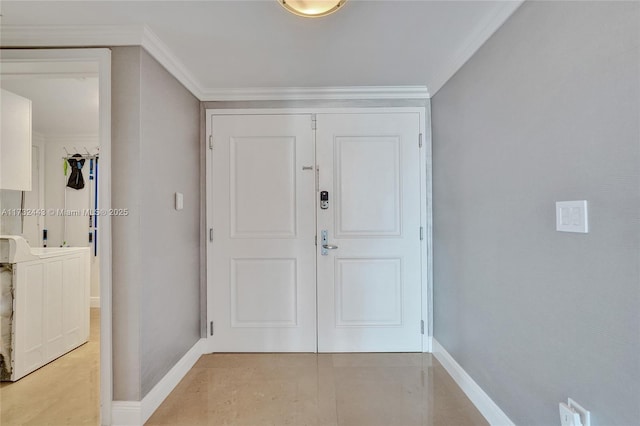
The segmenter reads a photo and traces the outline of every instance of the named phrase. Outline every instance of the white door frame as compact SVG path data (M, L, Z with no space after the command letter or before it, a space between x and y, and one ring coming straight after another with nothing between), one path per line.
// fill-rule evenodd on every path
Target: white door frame
M45 178L45 165L44 161L45 157L44 152L44 140L40 139L37 143L34 140L37 133L32 131L32 154L35 147L38 152L38 182L39 194L37 202L38 202L37 209L43 209L45 204L44 190ZM40 247L43 241L42 236L42 230L46 228L45 223L45 216L39 214L36 218L36 225L38 229L38 243Z
M423 352L432 352L433 297L432 246L432 144L430 114L430 104L428 101L426 107L347 107L325 108L272 108L228 109L206 109L205 114L206 124L205 128L206 166L206 179L205 183L206 199L206 226L208 235L213 225L213 188L210 184L213 165L210 141L212 137L211 116L216 115L273 115L330 113L335 114L392 113L418 113L420 117L420 132L422 136L422 159L420 169L421 186L420 190L421 220L425 230L424 238L421 243L422 316L425 322L425 328L422 343ZM208 290L213 284L211 275L208 271L213 266L212 252L209 248L213 241L208 236L206 246L207 271L206 276L207 288L207 346L205 352L214 352L211 336L212 301Z
M107 210L111 209L111 50L106 48L79 48L76 49L3 49L0 63L39 63L45 67L45 74L38 74L46 77L46 63L57 63L90 62L97 65L99 85L99 132L100 154L99 202L100 210ZM101 305L100 318L100 425L111 425L112 383L112 290L111 219L107 214L100 218L98 241L99 247L100 275L100 301ZM53 68L52 75L57 71Z

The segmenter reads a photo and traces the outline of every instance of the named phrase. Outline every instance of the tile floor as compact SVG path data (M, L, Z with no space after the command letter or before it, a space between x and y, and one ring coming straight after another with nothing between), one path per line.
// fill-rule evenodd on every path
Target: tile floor
M414 425L445 426L485 425L488 424L439 363L429 354L212 354L202 356L193 368L147 422L148 426L162 425L181 426L214 425L254 426L263 425L279 425L410 426ZM99 417L99 309L91 309L91 341L15 383L2 383L0 387L0 426L97 425Z
M0 425L5 426L23 425L28 426L97 425L99 421L99 338L100 326L99 309L93 308L91 310L89 342L33 372L16 382L1 382L0 387Z
M429 354L213 354L202 356L193 368L147 422L146 426L165 425L229 425L246 426L269 425L314 425L375 426L444 425L448 426L487 425L486 421L436 360Z

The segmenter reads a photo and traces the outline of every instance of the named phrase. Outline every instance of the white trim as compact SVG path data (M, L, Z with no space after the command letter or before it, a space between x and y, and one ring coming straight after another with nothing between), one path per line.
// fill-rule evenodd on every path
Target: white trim
M432 290L432 266L433 262L432 257L432 237L433 233L432 206L432 148L431 127L430 100L428 100L426 106L420 114L420 131L422 135L422 139L420 175L421 197L420 201L421 207L421 226L423 226L426 232L425 237L421 242L421 269L422 291L422 307L423 317L425 321L425 328L423 338L423 352L432 352L432 338L430 334L433 327Z
M151 416L178 384L192 368L204 352L205 343L205 339L199 339L192 347L149 392L142 400L141 408L142 420L144 424Z
M205 346L205 339L199 339L192 347L151 390L140 402L134 401L114 401L112 405L112 415L111 417L113 426L139 426L144 424L191 369L203 353Z
M202 101L247 101L270 100L348 100L413 99L428 99L430 95L426 86L354 86L350 87L332 87L310 88L292 87L270 88L248 88L204 89Z
M206 300L205 307L205 328L206 344L205 353L211 353L215 352L215 343L211 333L210 324L213 319L213 311L212 307L213 303L211 292L213 277L212 261L213 257L212 242L210 238L210 229L212 229L214 221L213 208L214 206L213 185L211 185L213 174L213 150L208 143L210 136L212 139L212 120L209 109L205 109L204 120L205 118L205 132L203 144L206 153L205 158L205 192L206 196L205 205L205 231L206 235L205 240L205 254L206 252L205 267L206 274L205 293Z
M152 30L144 25L3 25L0 42L3 47L38 47L123 46L138 45L142 46L197 98L202 101L285 100L422 99L427 99L438 91L521 5L525 0L510 0L502 2L493 15L490 16L473 31L461 48L445 61L430 83L431 94L425 86L410 86L299 88L295 87L273 88L205 88Z
M113 426L138 426L143 424L141 413L141 402L127 401L113 401L112 405L111 424Z
M3 50L0 61L46 63L83 61L96 63L99 71L99 123L100 163L99 198L100 209L111 209L111 51L107 49L97 49L83 48L81 49L57 49ZM112 327L111 318L112 312L111 295L112 290L111 223L110 216L103 216L99 224L98 241L99 245L100 271L101 330L100 335L100 382L101 424L107 425L111 424L113 378L112 373ZM32 34L22 31L22 35L27 37L31 35L33 40L44 34L33 27L28 28L36 31ZM13 27L4 26L2 32L4 45L10 45L4 38L7 33L11 36ZM56 38L55 43L62 42ZM47 33L47 38L52 34Z
M98 251L100 266L100 287L101 321L100 364L101 368L100 381L101 415L101 424L111 425L111 404L113 399L112 348L112 244L111 216L103 216L98 223ZM111 162L111 51L106 49L99 60L99 130L100 164L98 187L98 204L100 209L109 210L111 206L111 175L112 171Z
M201 84L160 38L147 25L108 25L86 26L20 26L4 25L2 31L2 47L83 46L117 46L140 45L196 97L202 101L285 100L336 100L399 99L427 99L431 96L426 86L364 86L342 87L308 88L293 87L271 88L204 88Z
M15 73L3 73L3 80L13 80L36 79L72 79L95 78L99 77L97 72L53 72L45 73L35 72L21 73L17 72Z
M322 113L345 114L383 113L419 113L421 109L424 112L424 107L420 106L398 107L350 107L308 107L286 108L240 108L236 109L230 108L219 109L213 108L207 108L205 111L206 117L214 115L275 115L298 114L318 114ZM207 135L210 134L211 129L207 126Z
M38 160L38 164L39 168L38 173L38 186L39 190L38 207L41 209L45 207L45 176L46 172L45 155L45 147L46 139L43 134L33 131L32 134L32 148L37 147L39 151ZM43 229L47 229L46 222L46 216L37 216L38 238L38 245L42 247L43 241Z
M467 39L462 48L453 54L450 59L444 62L440 68L440 72L435 73L435 77L430 81L430 87L432 96L436 94L446 83L479 49L506 21L524 2L524 0L509 0L502 2L494 14L488 17Z
M504 412L500 408L469 375L443 347L437 340L433 339L433 353L436 358L448 372L454 380L489 423L494 426L514 426L514 424Z
M97 297L94 296L90 297L90 307L93 308L100 308L100 298L99 296Z
M427 285L426 292L426 310L429 320L428 329L426 333L429 338L427 352L433 352L433 324L434 326L433 311L434 300L433 293L433 172L432 124L431 115L431 102L429 101L426 106L425 148L426 152L426 193L426 219L427 223L426 254L426 280Z
M202 99L203 90L197 81L184 65L158 37L145 25L119 25L43 26L39 25L27 26L5 25L2 29L1 47L38 47L49 46L66 47L89 46L127 46L138 45L143 47L181 83L199 99Z
M34 47L53 46L62 47L85 46L119 46L140 45L166 69L197 98L201 101L314 100L351 100L390 99L427 99L431 96L426 86L365 86L310 88L291 87L273 88L205 88L173 53L167 45L146 25L107 25L77 26L5 25L2 29L2 36L0 42L3 47Z
M142 34L141 44L149 54L153 57L188 90L201 101L203 97L203 90L201 86L195 78L182 62L176 57L161 39L146 26L144 26Z
M89 46L115 46L140 45L144 31L143 26L137 25L4 25L2 29L2 38L1 43L2 47L38 47L49 46L66 47Z

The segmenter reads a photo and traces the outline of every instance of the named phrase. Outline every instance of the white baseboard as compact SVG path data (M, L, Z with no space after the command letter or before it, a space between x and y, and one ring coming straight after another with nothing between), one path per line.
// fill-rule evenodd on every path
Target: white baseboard
M204 352L206 339L200 339L152 389L141 401L113 401L112 406L112 426L140 426L144 424L193 366Z
M423 353L432 353L433 351L433 337L431 336L427 336L426 339L423 344Z
M143 424L141 414L141 402L127 401L113 401L111 407L112 412L111 417L111 426L138 426Z
M482 389L443 347L435 338L432 340L433 350L433 354L480 412L492 426L516 426L500 408Z
M142 418L144 424L155 411L193 366L203 353L203 349L205 345L205 339L199 339L196 343L161 380L142 400Z
M100 298L99 296L97 297L90 297L90 307L93 308L100 308Z

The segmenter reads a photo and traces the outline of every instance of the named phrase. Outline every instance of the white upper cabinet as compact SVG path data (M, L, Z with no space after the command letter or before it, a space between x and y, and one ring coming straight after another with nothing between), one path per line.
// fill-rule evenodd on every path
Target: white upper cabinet
M32 108L31 101L13 93L2 89L0 95L1 106L0 123L0 189L31 191L31 170Z

